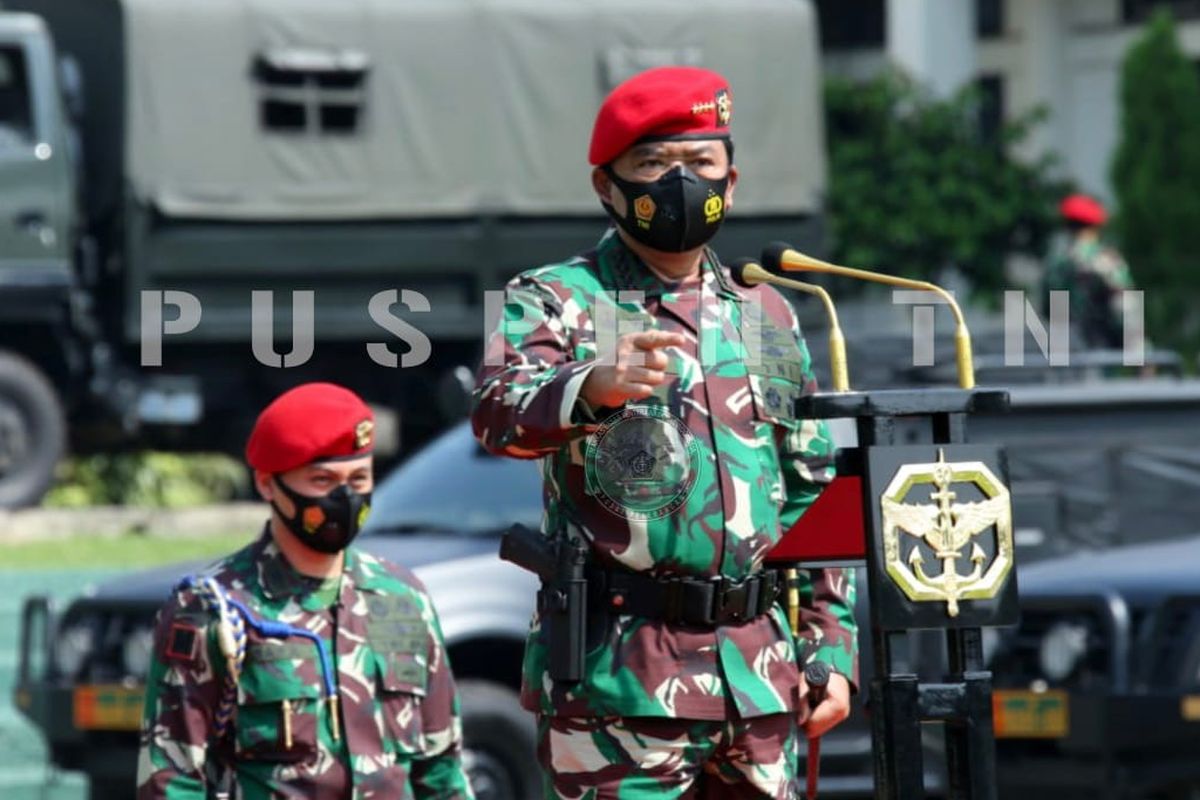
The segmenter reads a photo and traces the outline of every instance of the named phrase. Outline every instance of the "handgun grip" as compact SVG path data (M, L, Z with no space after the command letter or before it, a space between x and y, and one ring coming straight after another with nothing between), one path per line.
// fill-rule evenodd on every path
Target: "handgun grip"
M556 560L555 549L545 536L520 524L513 524L503 535L500 542L499 557L539 576L543 582L550 582L554 580L556 569Z

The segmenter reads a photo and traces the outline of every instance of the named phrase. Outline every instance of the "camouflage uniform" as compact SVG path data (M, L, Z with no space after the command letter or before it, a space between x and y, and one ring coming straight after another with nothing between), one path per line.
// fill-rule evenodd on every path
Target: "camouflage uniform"
M765 554L808 507L833 474L832 445L825 423L794 418L792 400L815 389L808 354L792 307L773 288L740 289L707 250L699 283L665 286L610 230L595 250L567 262L525 272L508 284L502 322L488 343L477 386L473 423L476 435L490 452L544 460L545 532L586 539L596 562L653 574L740 579L759 571ZM785 715L792 721L798 710L797 646L780 606L749 622L700 630L617 613L592 615L583 681L569 691L548 679L546 643L536 617L525 650L522 705L552 719L542 727L564 724L576 731L588 729L588 718L611 717L720 721ZM604 451L595 442L603 432L621 433L617 409L591 409L578 396L613 319L629 329L658 329L685 334L688 346L669 350L672 376L649 399L625 406L625 415L640 409L635 436L647 445L632 457L657 467L656 481L638 482L605 475L606 462L621 462L626 441ZM853 571L832 569L805 574L802 603L808 651L854 681L858 672ZM617 747L586 746L567 760L583 771L607 758L617 761L634 757ZM790 754L774 773L778 786L789 781L795 754ZM616 513L621 507L650 509L665 502L666 513ZM723 725L689 728L705 742ZM666 425L664 411L683 422L683 432ZM581 740L559 731L558 741Z
M1122 312L1122 292L1134 286L1127 264L1117 251L1099 240L1077 237L1052 256L1046 272L1044 296L1048 298L1050 291L1065 290L1070 292L1070 316L1072 324L1079 330L1087 347L1118 348L1123 345Z
M419 580L407 570L350 547L341 578L323 582L295 572L266 532L260 539L207 570L228 594L264 620L284 623L317 634L331 651L340 707L338 739L334 739L330 704L326 701L321 660L314 642L301 637L264 637L250 627L230 735L214 742L214 720L229 672L217 642L215 619L191 587L178 590L161 612L156 631L154 657L149 674L139 762L139 798L205 798L209 759L234 766L237 798L471 798L461 761L461 727L458 702L440 628L432 604Z
M793 796L797 726L795 719L784 713L746 719L733 719L720 722L674 719L659 717L581 718L544 716L539 717L539 759L552 767L554 794L564 797L676 798L684 795L726 799Z

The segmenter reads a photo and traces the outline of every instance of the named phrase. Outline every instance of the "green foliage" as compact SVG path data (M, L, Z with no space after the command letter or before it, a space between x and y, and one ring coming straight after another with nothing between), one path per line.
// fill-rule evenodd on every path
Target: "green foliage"
M59 479L44 501L47 507L83 507L95 505L121 505L143 507L176 508L228 501L242 494L248 485L248 474L241 463L228 456L213 454L193 454L185 455L157 452L102 454L70 459L60 466Z
M5 543L4 570L103 568L117 568L132 569L193 559L213 559L237 550L249 542L259 531L208 536L157 536L141 534L130 534L117 537L103 537L80 535L67 538Z
M880 269L909 277L934 280L948 267L957 268L970 282L976 299L997 306L1005 282L1005 260L1009 253L1023 251L1040 255L1054 226L1053 205L1063 187L1048 176L1053 163L1049 157L1027 164L1010 155L1013 148L1023 142L1045 113L1038 112L1004 124L993 140L981 135L978 124L980 96L971 88L946 101L933 98L900 73L890 72L864 83L832 78L826 83L825 98L831 169L829 208L833 238L833 260L848 265Z
M1200 79L1178 44L1170 13L1163 9L1153 18L1127 52L1122 68L1120 92L1121 125L1120 140L1112 165L1112 179L1120 207L1114 227L1136 284L1144 290L1148 336L1156 342L1193 355L1200 349L1200 316L1196 313L1200 296L1200 173Z

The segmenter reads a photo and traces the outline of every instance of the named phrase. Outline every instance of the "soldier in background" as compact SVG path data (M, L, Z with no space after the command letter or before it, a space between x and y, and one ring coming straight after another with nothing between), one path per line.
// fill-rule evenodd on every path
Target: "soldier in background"
M703 796L793 798L799 727L816 737L846 717L857 668L853 570L828 569L803 575L803 640L795 641L778 601L782 577L763 568L763 557L833 478L833 445L824 422L795 418L792 401L815 388L807 349L791 306L772 287L740 288L707 245L731 204L737 177L729 131L733 95L721 75L698 68L658 68L633 77L609 94L596 118L589 157L594 191L615 223L594 249L565 262L527 271L508 284L502 323L488 342L476 389L473 428L480 442L493 453L544 460L546 535L587 543L588 617L582 681L551 681L544 613L535 618L525 655L521 703L539 716L539 753L549 796L611 798ZM821 660L834 669L826 697L810 714L799 661Z
M149 676L138 769L138 798L301 797L317 800L340 798L472 798L461 760L461 729L458 702L437 615L423 586L411 572L349 546L367 518L372 487L372 412L353 392L332 384L312 382L283 393L262 412L245 448L259 494L271 505L271 517L260 539L181 585L159 615Z
M1045 273L1043 297L1048 299L1050 291L1065 290L1070 292L1070 316L1073 328L1080 334L1087 348L1118 349L1123 346L1122 292L1134 287L1126 262L1118 251L1101 240L1101 232L1108 215L1102 204L1087 195L1073 193L1060 203L1060 212L1067 234L1067 241L1052 254Z

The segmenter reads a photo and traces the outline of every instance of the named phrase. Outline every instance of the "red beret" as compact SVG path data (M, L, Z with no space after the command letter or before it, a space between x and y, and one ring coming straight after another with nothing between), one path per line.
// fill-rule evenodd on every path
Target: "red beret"
M265 408L259 416L246 445L246 460L252 468L271 473L281 473L316 461L361 456L371 453L373 438L373 412L354 392L332 383L307 383L284 392Z
M729 136L729 126L732 115L732 97L727 80L715 72L695 67L659 67L642 72L618 85L603 102L596 117L589 153L589 163L599 166L610 162L639 140L648 137L720 138Z
M1066 219L1090 226L1101 226L1107 221L1107 214L1103 206L1097 201L1087 195L1079 194L1074 194L1065 198L1060 205L1060 214Z

